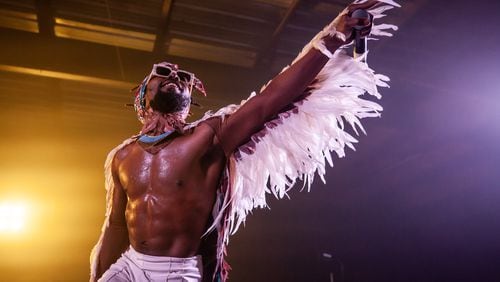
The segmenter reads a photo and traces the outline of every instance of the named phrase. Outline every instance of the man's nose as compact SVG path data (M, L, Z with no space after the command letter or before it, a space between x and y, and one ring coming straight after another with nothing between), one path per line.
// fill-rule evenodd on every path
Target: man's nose
M172 70L170 74L170 77L174 78L178 80L179 78L177 72L178 71Z

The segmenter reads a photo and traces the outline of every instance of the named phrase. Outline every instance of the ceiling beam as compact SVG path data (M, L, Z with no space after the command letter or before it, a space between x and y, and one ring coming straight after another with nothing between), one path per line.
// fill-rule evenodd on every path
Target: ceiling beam
M168 39L169 29L173 4L174 0L163 0L160 20L159 23L156 35L156 39L154 45L153 51L156 56L165 56L165 44Z
M54 78L64 80L74 81L106 86L109 87L121 89L130 89L136 86L138 83L116 80L108 79L91 76L75 74L68 73L43 69L38 69L26 67L7 65L0 64L0 71L38 76L50 78Z
M299 6L300 0L294 0L288 8L284 16L274 31L270 39L264 46L261 50L258 57L256 61L257 65L259 65L267 62L274 54L273 50L278 41L281 34L293 15Z
M115 48L111 46L88 42L56 37L50 40L45 40L41 38L40 34L4 28L0 28L0 42L4 42L0 47L0 65L4 66L0 72L6 72L30 75L41 75L55 79L87 81L89 77L107 79L103 80L90 79L90 83L105 84L109 81L113 86L118 84L111 81L140 82L151 69L151 65L157 61L151 52L135 50L125 48L121 49L126 77L122 78L117 71ZM166 55L163 59L174 62L194 73L203 80L206 87L211 94L209 99L227 99L231 97L246 98L246 92L237 91L243 85L249 90L256 88L271 75L268 70L257 74L250 68L239 67L232 65L211 62L170 55ZM248 78L233 86L226 81L240 81L242 76Z
M55 36L54 27L55 25L53 9L52 5L51 0L36 0L35 3L36 8L39 31L40 35L47 38L52 38Z

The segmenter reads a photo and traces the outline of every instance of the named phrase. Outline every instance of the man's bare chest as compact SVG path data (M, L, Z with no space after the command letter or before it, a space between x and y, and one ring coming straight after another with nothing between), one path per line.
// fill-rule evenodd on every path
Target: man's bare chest
M131 144L122 154L122 157L117 165L119 181L130 199L143 197L146 195L155 195L161 197L187 197L214 191L221 174L224 162L224 157L212 148L205 146L205 148L200 147L205 144L197 144L193 138L185 138L174 140L153 154L144 149L140 144L136 143Z
M195 155L181 145L175 144L171 144L165 147L153 154L144 149L142 146L137 143L131 145L126 155L118 165L118 174L120 182L127 193L140 192L144 190L155 191L164 191L168 187L175 187L184 182L189 174L200 170L199 161L200 157Z

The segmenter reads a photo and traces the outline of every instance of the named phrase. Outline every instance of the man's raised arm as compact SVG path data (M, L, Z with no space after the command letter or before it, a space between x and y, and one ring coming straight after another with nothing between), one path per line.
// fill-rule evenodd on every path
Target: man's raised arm
M348 16L349 13L357 9L368 9L378 4L378 2L373 0L360 4L353 4L348 6L346 10L339 15L332 24L335 29L336 33L332 34L325 33L323 37L321 46L316 45L295 62L287 69L274 78L264 89L260 94L250 99L222 123L220 136L221 143L226 154L228 155L249 140L250 137L261 129L265 123L278 114L285 108L298 99L304 92L328 61L328 52L333 53L341 46L350 42L353 26L360 24L369 27L369 20L367 19L360 23L358 19L353 19ZM341 37L348 38L344 41Z
M92 254L92 260L96 260L92 264L92 269L91 277L90 281L97 281L102 275L120 256L127 248L129 245L128 233L125 216L125 211L127 203L127 196L121 185L113 161L112 168L113 187L112 196L112 203L111 212L106 226L103 231L101 245L95 248Z

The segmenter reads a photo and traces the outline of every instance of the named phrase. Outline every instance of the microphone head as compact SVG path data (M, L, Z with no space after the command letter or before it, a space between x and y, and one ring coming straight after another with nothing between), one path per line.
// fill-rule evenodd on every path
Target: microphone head
M362 20L367 19L371 21L371 16L366 10L360 9L356 9L358 10L354 10L351 14L351 18L359 19ZM353 28L358 31L363 29L366 28L366 25L360 24L353 27Z

